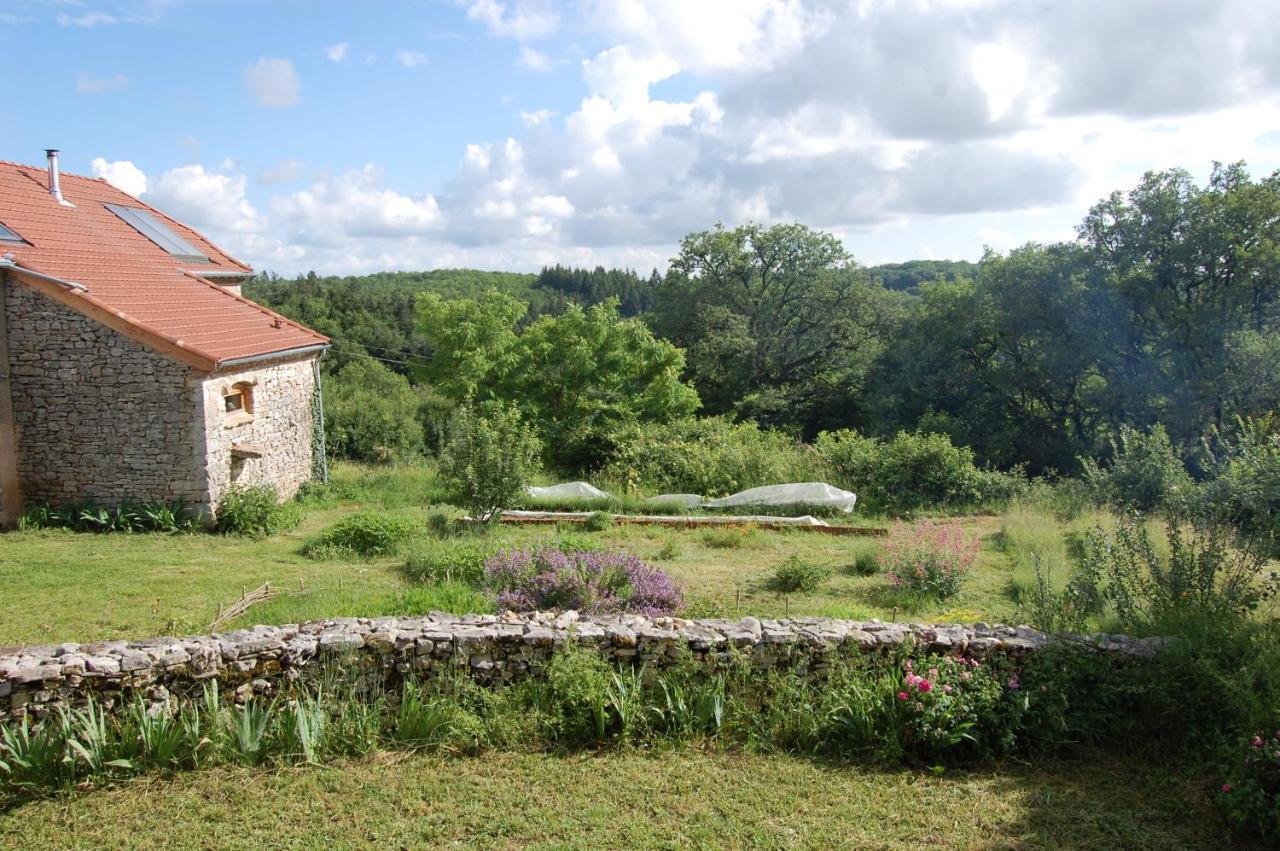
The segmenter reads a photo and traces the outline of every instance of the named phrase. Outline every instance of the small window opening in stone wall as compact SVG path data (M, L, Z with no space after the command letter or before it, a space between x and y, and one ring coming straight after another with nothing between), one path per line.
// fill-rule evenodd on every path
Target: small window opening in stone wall
M226 416L226 422L228 426L236 425L253 420L254 409L253 384L249 382L239 382L223 390L223 397Z

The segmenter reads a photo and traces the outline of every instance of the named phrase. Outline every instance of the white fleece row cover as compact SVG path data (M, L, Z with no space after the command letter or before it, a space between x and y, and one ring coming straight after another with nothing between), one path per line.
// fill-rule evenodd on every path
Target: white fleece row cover
M846 513L853 512L857 498L856 494L819 482L771 485L748 489L720 499L709 500L702 503L703 507L716 508L761 505L790 505L801 504L819 506L834 506Z
M585 482L578 481L543 487L535 487L531 486L527 488L528 495L535 498L552 499L607 499L611 495Z

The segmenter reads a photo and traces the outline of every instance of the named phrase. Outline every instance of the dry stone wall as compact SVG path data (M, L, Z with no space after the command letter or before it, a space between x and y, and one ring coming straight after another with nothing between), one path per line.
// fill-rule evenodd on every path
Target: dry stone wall
M717 620L626 615L586 617L570 612L459 616L437 613L419 617L345 618L282 626L260 626L219 635L57 645L0 650L0 719L43 716L60 706L81 704L92 695L110 706L140 696L155 706L194 693L212 679L240 698L273 692L313 670L325 658L350 654L380 668L389 682L411 673L420 677L446 671L466 671L481 682L502 683L540 674L557 648L571 642L595 649L611 661L662 666L688 652L710 662L738 652L760 667L804 664L817 676L837 654L893 653L912 646L916 651L985 657L998 653L1020 659L1060 640L1076 640L1116 655L1151 656L1159 649L1159 640L1109 636L1055 638L1027 627L899 624L814 618Z
M203 427L193 414L199 402L200 376L189 367L159 354L22 284L10 285L5 298L20 483L25 501L57 503L88 501L110 507L127 500L180 499L199 507L205 502Z

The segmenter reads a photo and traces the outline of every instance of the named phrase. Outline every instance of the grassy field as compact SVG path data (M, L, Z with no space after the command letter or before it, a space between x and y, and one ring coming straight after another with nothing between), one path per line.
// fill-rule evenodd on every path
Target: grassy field
M298 528L261 540L203 534L155 535L98 535L57 530L9 533L0 538L0 645L141 637L206 631L220 606L233 602L243 591L270 581L279 598L255 608L238 623L287 622L330 616L362 616L482 607L488 603L466 588L415 588L400 571L403 558L315 561L300 554L306 539L364 507L423 521L429 511L445 510L439 485L429 467L377 472L341 465L336 472L339 495L308 509ZM612 527L598 533L572 532L602 546L623 548L658 563L682 581L692 615L803 615L939 621L1017 620L1016 591L1029 583L1028 551L1044 551L1050 564L1062 562L1084 526L1059 524L1052 516L1019 508L1004 517L989 515L958 518L958 522L983 541L980 562L960 594L944 603L909 599L892 591L884 575L858 576L851 569L858 551L875 545L875 539L826 536L798 531L730 530L673 530L655 527ZM792 554L830 566L834 573L816 592L781 595L768 587L773 567ZM546 526L504 526L492 532L491 546L523 546L553 542L561 532Z
M624 750L572 755L501 753L465 758L397 754L312 768L265 771L230 769L195 772L170 780L151 778L75 796L27 803L0 815L0 832L13 848L326 848L467 846L574 848L798 848L1094 848L1159 849L1228 847L1197 786L1160 769L1093 754L1088 761L1056 762L1033 769L1011 763L942 773L834 765L793 757L679 750L652 754Z

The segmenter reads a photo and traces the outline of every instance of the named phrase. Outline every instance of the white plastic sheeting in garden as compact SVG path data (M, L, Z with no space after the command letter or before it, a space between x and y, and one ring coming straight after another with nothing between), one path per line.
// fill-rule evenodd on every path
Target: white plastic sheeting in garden
M709 508L724 508L740 506L774 505L778 506L802 504L816 506L832 506L846 513L853 511L857 498L854 493L842 490L822 482L809 482L772 485L748 489L720 499L707 500L701 504Z
M578 481L543 487L528 487L527 492L529 496L542 499L608 499L610 495L586 482Z

